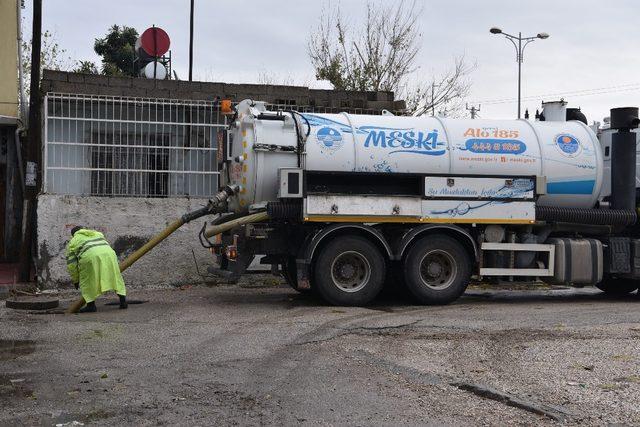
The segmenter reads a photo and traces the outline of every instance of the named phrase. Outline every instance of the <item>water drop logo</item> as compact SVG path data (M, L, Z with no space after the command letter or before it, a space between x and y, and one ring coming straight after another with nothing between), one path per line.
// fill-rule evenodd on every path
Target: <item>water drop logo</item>
M561 153L567 157L574 157L578 155L581 151L582 147L580 143L577 138L569 134L560 134L555 137L555 143Z
M337 129L330 127L325 126L319 129L316 134L316 137L322 148L332 151L339 149L343 144L343 138L341 133Z

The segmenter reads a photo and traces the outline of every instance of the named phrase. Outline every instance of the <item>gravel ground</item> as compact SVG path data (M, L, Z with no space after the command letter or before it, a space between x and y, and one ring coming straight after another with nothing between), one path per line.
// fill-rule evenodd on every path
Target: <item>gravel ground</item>
M369 308L329 307L311 296L301 295L271 280L253 279L239 286L197 287L130 291L130 298L149 301L122 311L105 297L98 303L99 313L82 315L36 314L0 308L0 425L56 425L74 421L101 425L247 425L270 424L335 425L507 425L556 424L567 425L640 424L640 298L635 295L620 299L608 298L594 290L553 289L512 290L472 289L454 305L439 307L416 307L403 300L384 300ZM62 304L69 304L74 294L63 294Z

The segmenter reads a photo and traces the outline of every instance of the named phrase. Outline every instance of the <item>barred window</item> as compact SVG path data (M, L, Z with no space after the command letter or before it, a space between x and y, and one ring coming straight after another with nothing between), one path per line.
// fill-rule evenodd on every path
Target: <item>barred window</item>
M218 189L217 148L226 123L214 102L133 98L49 93L45 101L45 191L49 193L103 196L160 197L210 197Z

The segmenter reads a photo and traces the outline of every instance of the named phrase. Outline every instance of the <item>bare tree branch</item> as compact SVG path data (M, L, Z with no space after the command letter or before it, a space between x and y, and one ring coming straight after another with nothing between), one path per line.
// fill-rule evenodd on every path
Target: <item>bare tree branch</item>
M420 35L418 29L417 21L421 11L417 6L417 0L402 0L394 6L386 8L371 2L367 3L367 10L361 33L354 32L351 26L347 26L339 8L333 13L323 12L318 27L311 33L308 43L308 52L319 79L329 80L337 90L351 90L392 91L397 90L403 78L416 69L415 58L420 49L419 42Z
M409 81L402 87L400 94L406 101L408 112L416 116L434 113L449 116L456 116L464 111L464 100L469 93L471 86L470 74L476 69L476 63L469 63L464 55L455 59L453 67L441 75L432 77L429 82L419 81Z
M417 58L421 48L421 36L418 21L422 11L416 0L400 0L389 6L368 1L363 24L359 28L346 23L339 7L332 13L323 10L318 27L311 32L308 41L308 53L316 72L316 78L329 81L335 89L365 91L393 91L406 100L409 112L418 115L437 110L450 114L464 107L463 99L467 96L471 86L469 76L476 66L468 64L464 56L455 59L453 67L444 74L425 79L423 75L418 76Z

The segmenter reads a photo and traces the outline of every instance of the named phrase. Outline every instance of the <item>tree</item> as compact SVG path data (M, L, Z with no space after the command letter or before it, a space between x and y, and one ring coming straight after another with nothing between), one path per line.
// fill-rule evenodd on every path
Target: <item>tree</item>
M60 47L55 34L47 30L42 33L41 40L41 69L61 70L65 71L70 69L73 64L73 60L67 55L67 51ZM22 56L21 60L25 77L30 76L31 70L31 60L32 44L31 40L27 41L22 40Z
M81 60L77 62L77 67L72 71L76 73L93 74L99 74L99 71L95 63L91 61L85 60Z
M135 77L135 70L133 62L135 45L138 34L134 28L123 26L113 25L104 38L95 39L94 48L95 52L102 57L102 64L101 71L103 75L124 76L130 76Z
M471 84L469 77L475 66L467 64L464 56L456 58L454 67L442 75L425 78L417 73L420 67L415 63L421 48L421 37L418 21L423 9L417 7L416 0L408 1L402 0L388 7L378 3L367 2L365 18L360 27L347 24L339 8L332 13L323 12L318 26L310 35L308 42L308 53L318 79L327 80L338 90L375 91L392 91L406 99L409 112L422 114L435 109L456 109L456 100L461 101L468 93Z
M73 65L74 61L67 55L67 51L59 46L55 33L47 30L42 33L41 40L41 50L40 63L41 69L59 70L66 71L70 69ZM23 68L24 86L27 98L29 96L30 88L31 64L31 60L32 44L30 39L29 42L22 40L22 57L21 59Z
M275 72L271 72L266 70L261 70L258 74L256 79L258 84L269 86L281 85L288 86L306 86L303 84L296 83L295 79L290 75L283 76Z

